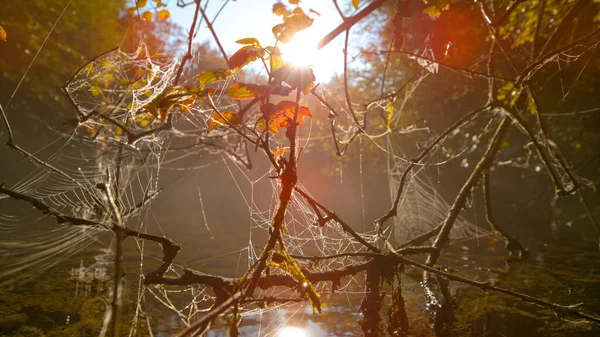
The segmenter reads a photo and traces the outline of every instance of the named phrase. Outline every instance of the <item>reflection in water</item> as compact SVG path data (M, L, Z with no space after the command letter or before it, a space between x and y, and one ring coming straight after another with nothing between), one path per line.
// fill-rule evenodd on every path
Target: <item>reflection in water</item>
M287 326L282 328L279 332L277 336L280 337L307 337L306 333L305 333L304 329L297 327Z

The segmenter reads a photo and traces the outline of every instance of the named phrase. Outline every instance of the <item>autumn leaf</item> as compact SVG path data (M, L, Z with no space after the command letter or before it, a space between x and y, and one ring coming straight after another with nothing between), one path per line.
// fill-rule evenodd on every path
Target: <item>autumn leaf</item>
M275 116L284 115L288 120L292 120L296 111L296 107L298 107L297 124L301 125L304 118L307 117L311 117L310 109L308 107L301 105L296 105L296 103L292 101L280 101L275 107L274 112Z
M293 5L297 5L299 4L299 0L289 0L289 3Z
M262 118L257 124L257 128L264 131L268 122L270 132L279 136L278 128L282 127L287 128L291 127L290 121L292 121L296 110L296 103L292 101L283 101L275 105L271 103L261 106ZM301 125L305 117L309 117L311 116L309 107L298 105L298 114L296 119L297 125Z
M283 43L287 43L290 42L297 32L301 31L311 26L314 20L307 15L301 10L295 10L293 15L291 15L285 18L284 23L276 25L272 28L272 32L277 39Z
M261 46L259 42L256 38L244 38L239 40L238 40L235 42L239 44L250 45L254 45L258 47L260 47Z
M494 244L501 241L498 237L494 236L490 239L490 244Z
M236 114L232 112L224 112L222 113L216 113L212 114L210 118L211 120L207 129L208 133L209 132L218 126L224 126L237 125L241 123L241 116Z
M142 18L146 21L152 21L153 14L150 11L146 11L142 14Z
M102 94L102 89L96 86L92 86L90 90L93 97L96 97Z
M181 86L177 86L166 90L160 94L154 99L149 103L144 106L144 109L157 118L158 116L168 114L169 110L174 106L181 103L190 98L191 95L187 89Z
M352 0L352 4L356 11L357 9L358 11L359 5L359 0Z
M127 13L131 16L134 16L137 9L136 7L130 7L127 9Z
M189 113L193 107L195 102L195 100L194 96L190 96L190 97L183 100L180 104L180 109L184 112Z
M272 152L273 157L277 157L290 152L290 148L288 147L284 147L276 149Z
M261 119L257 121L256 128L260 130L262 132L264 132L266 128L266 121L265 119ZM270 123L269 126L269 132L270 132L275 135L279 135L278 127L273 123Z
M268 59L270 60L271 70L272 71L276 70L280 68L284 65L284 61L281 55L281 51L278 47L268 46L269 47L265 47L265 49L270 55Z
M159 19L164 21L168 19L170 16L170 12L164 8L157 13L157 15Z
M238 82L233 84L227 91L227 93L231 98L243 100L247 99L256 98L260 98L270 94L285 96L289 95L291 93L291 89L287 87L277 86L262 85L249 83L242 83Z
M7 34L3 27L1 25L0 27L0 40L5 41L6 41L7 35Z
M232 55L229 60L229 65L230 69L235 69L239 70L239 69L247 64L256 60L264 56L264 50L258 46L248 45L241 48Z
M444 10L448 10L449 8L449 4L446 4L446 5L442 7L438 5L436 5L430 6L424 9L423 12L424 13L428 15L432 18L439 18L439 17Z
M235 99L242 100L251 99L255 97L255 93L252 91L245 85L238 83L234 83L227 91L227 95Z
M278 2L273 5L272 11L275 15L280 16L285 16L286 11L288 14L289 12L289 11L285 5L282 3Z
M201 90L207 85L218 81L223 80L231 76L232 72L228 69L218 68L219 69L214 69L202 72L196 77L196 81L200 84Z
M302 12L298 12L290 16L285 19L284 23L286 27L286 31L291 29L297 32L308 28L312 25L314 20L304 13Z
M136 1L136 5L138 8L142 8L146 6L147 4L147 0L138 0Z
M284 82L290 85L293 89L300 88L304 94L308 94L314 85L315 76L312 69L308 67L298 67L293 65L288 62L281 67L277 69L272 73L275 83L279 83Z

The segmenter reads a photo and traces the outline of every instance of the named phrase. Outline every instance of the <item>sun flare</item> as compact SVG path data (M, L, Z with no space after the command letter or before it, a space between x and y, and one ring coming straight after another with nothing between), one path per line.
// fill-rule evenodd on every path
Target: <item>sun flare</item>
M305 30L297 33L289 43L280 45L280 49L282 53L284 60L296 66L316 66L318 61L318 51L316 47L319 36L309 30Z

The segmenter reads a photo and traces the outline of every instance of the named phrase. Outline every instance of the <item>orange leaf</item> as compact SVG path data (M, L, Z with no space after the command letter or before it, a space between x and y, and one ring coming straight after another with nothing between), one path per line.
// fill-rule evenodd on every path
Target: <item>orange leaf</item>
M284 15L284 13L289 12L287 9L287 7L282 3L278 2L273 5L272 11L275 15L280 16Z
M300 0L289 0L289 3L293 5L298 5L299 1Z
M0 27L0 40L5 41L6 41L7 35L7 34L3 27L1 25Z
M284 153L288 153L290 152L290 148L288 147L284 147L276 149L272 152L273 156L273 157L277 157L283 155Z
M278 135L278 132L271 131L280 127L289 128L290 126L290 122L293 118L296 110L296 103L291 101L283 101L275 105L271 104L271 103L261 106L261 111L264 119L268 121L270 131ZM305 117L311 117L310 110L307 106L298 105L297 125L301 125ZM262 125L262 130L264 130L264 125Z
M494 244L501 241L500 239L495 236L490 239L490 244Z
M359 0L352 0L352 4L356 11L357 9L358 11L359 5Z
M157 15L159 19L164 21L168 19L170 16L170 12L164 8L157 13Z
M292 30L296 32L303 30L311 26L314 20L304 13L302 12L296 12L296 13L286 18L284 22L285 26L286 26L286 30Z
M282 114L290 120L293 119L296 109L296 103L291 101L281 101L275 106L274 113L276 115L280 115ZM310 109L307 107L302 105L298 105L298 109L297 122L299 126L305 117L311 117Z
M256 126L261 132L264 132L266 128L266 120L261 118L257 123ZM273 133L271 134L279 135L278 127L274 124L276 123L269 123L269 132Z
M195 101L195 98L192 96L184 100L180 103L180 106L181 110L187 113L189 113L194 105Z
M229 65L230 69L239 69L247 64L256 60L264 56L264 50L261 48L252 45L248 45L241 48L233 54L229 60Z
M218 126L224 126L237 125L241 123L241 117L233 112L225 112L220 114L215 113L210 116L211 121L207 129L208 133L213 129Z
M152 21L153 14L149 11L145 11L142 15L143 19L146 21Z

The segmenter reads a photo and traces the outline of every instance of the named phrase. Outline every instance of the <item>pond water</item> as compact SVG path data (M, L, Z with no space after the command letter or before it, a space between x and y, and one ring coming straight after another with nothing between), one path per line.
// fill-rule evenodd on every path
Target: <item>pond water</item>
M600 313L600 256L597 241L583 238L571 230L554 236L541 237L529 244L530 254L526 259L510 259L500 243L491 244L488 239L478 242L472 241L450 247L440 266L459 275L475 279L488 280L497 286L504 287L549 301L567 305L580 304L581 310L593 315ZM95 336L100 325L104 302L96 296L101 294L95 284L86 288L67 279L71 276L69 267L78 267L74 258L29 283L10 289L2 289L0 299L0 336L41 336L42 332L49 336ZM452 282L452 291L456 298L457 336L599 336L600 327L572 317L557 319L555 312L496 293L486 292ZM240 326L241 336L276 336L280 337L325 336L362 336L358 323L362 316L358 312L362 297L360 288L350 288L343 294L323 295L323 315L313 314L311 306L305 303L281 307L244 316ZM427 336L428 316L424 309L424 298L419 285L420 271L407 267L404 279L405 297L409 319L416 336ZM146 313L155 336L168 336L184 326L180 318L159 304L155 306L150 298L147 307L156 308ZM228 336L225 322L217 321L207 337ZM99 260L97 251L83 253L78 257L86 261ZM134 313L131 304L126 301L124 317L129 317ZM135 294L136 281L128 279L129 291Z

